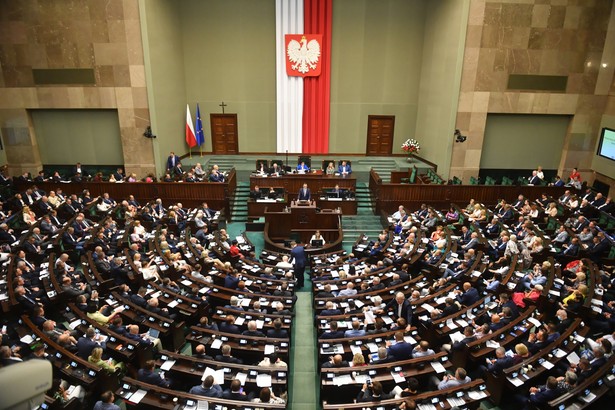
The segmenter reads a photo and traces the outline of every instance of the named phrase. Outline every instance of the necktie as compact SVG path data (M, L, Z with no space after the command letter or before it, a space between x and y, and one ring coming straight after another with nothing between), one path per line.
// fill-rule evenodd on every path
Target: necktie
M402 306L403 306L402 304L398 304L398 318L402 316Z

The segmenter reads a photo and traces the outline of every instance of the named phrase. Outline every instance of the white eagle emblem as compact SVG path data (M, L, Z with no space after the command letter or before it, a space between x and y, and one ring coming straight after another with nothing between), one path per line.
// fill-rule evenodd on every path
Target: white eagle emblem
M308 42L304 35L300 41L294 40L290 40L287 47L287 54L290 62L294 63L291 67L291 69L296 70L305 75L310 69L315 70L321 53L320 50L320 45L317 40L313 39Z

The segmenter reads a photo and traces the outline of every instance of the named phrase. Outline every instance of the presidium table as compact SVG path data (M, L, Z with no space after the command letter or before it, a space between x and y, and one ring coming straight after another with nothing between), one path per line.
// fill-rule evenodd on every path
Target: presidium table
M250 188L252 192L257 185L261 188L274 188L285 192L284 198L248 200L248 219L254 219L265 216L265 210L279 212L289 207L289 200L295 200L304 183L308 185L311 192L312 198L316 200L316 207L325 210L329 209L334 210L340 209L344 215L357 215L357 203L353 195L356 190L356 176L325 175L320 170L315 172L302 174L288 174L276 177L252 175L250 179ZM342 189L353 193L350 198L327 198L326 192L332 190L336 184Z
M271 211L265 208L265 226L264 233L266 249L286 252L290 251L289 240L300 240L307 245L306 250L307 254L324 253L340 250L342 246L343 234L341 222L342 213L341 209L322 209L318 208L315 201L292 201L289 206L279 211ZM310 239L316 230L319 230L326 243L321 247L315 247L309 246Z

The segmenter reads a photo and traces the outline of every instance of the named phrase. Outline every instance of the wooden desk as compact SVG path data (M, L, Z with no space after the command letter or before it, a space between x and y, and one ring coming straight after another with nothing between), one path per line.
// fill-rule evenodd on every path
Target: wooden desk
M65 195L74 194L80 195L85 189L89 190L93 198L106 192L118 202L132 194L139 201L143 204L157 198L162 198L165 204L180 202L187 207L199 206L205 200L212 209L224 209L226 216L230 215L230 211L228 198L233 197L237 182L236 173L233 168L229 173L226 183L201 182L193 183L185 183L181 182L169 183L160 182L154 183L137 182L133 183L88 182L76 183L66 183L44 182L40 183L28 182L16 182L16 189L23 191L31 186L36 185L47 192L61 188Z
M288 202L285 197L282 201L276 200L256 200L250 199L248 202L248 218L258 218L264 216L267 209L272 212L281 212L288 206Z
M324 246L319 248L306 247L307 254L318 253L324 253L340 249L343 236L343 232L341 228L341 213L336 211L318 211L315 203L310 203L306 205L298 205L292 202L288 212L271 212L267 209L265 212L265 235L266 249L274 250L286 253L290 252L290 248L285 248L283 242L294 236L300 238L303 243L309 243L309 240L316 230L320 230L323 237L326 242Z
M342 214L338 212L318 212L315 202L304 205L300 205L295 203L291 203L290 208L290 212L272 212L267 208L265 212L265 221L270 222L269 231L269 236L275 238L289 238L294 230L310 229L314 231L318 229L337 229L340 225L340 218Z
M322 197L316 199L316 204L318 208L325 209L336 209L340 208L344 215L357 215L357 202L354 198L350 199L339 200Z
M128 377L124 377L122 383L127 385L129 389L117 389L116 392L117 397L121 397L132 409L150 409L154 408L161 409L177 409L179 404L183 405L189 400L196 402L200 400L207 400L210 404L210 408L214 408L218 405L239 410L246 409L255 409L254 403L223 399L221 398L211 398L198 395L192 394L174 389L164 388L142 382ZM140 389L144 389L147 393L138 404L130 401L131 394ZM268 409L285 409L287 404L279 404L259 403L257 408Z
M345 176L323 175L321 171L316 173L300 174L287 174L283 176L275 177L250 176L250 189L253 190L255 185L262 187L284 187L291 198L295 198L303 184L307 183L313 197L324 188L338 185L342 188L355 190L356 186L356 177L352 176Z

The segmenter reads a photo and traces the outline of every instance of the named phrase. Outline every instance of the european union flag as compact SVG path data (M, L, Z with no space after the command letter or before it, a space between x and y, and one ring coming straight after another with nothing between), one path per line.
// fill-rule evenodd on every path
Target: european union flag
M195 134L197 146L203 145L204 141L204 135L201 117L200 116L200 110L199 105L197 102L196 119L196 125Z

